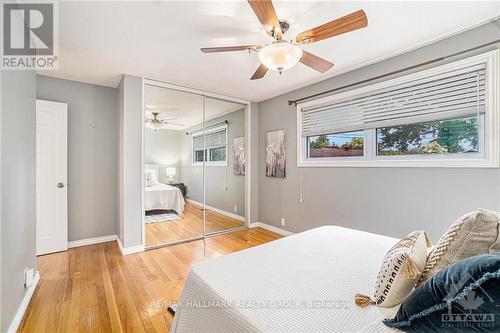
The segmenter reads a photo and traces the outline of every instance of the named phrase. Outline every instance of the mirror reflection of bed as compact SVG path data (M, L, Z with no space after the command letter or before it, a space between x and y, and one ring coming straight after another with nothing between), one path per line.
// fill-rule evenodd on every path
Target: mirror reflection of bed
M160 166L156 164L145 164L145 192L144 197L146 232L146 245L154 245L190 239L203 235L203 205L191 201L186 202L185 198L186 192L180 184L171 179L171 184L160 182L159 177ZM234 218L210 209L206 207L206 233L211 233L243 226L244 222L240 219Z
M158 246L198 238L215 233L245 226L245 182L244 161L245 105L204 97L190 93L154 86L145 85L145 145L144 186L145 234L146 246ZM205 214L202 210L205 202Z

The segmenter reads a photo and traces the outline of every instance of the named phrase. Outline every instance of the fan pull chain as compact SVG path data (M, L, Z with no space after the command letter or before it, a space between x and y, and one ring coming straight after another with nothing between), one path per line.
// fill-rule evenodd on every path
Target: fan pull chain
M303 204L303 168L301 167L299 167L299 203L302 204Z

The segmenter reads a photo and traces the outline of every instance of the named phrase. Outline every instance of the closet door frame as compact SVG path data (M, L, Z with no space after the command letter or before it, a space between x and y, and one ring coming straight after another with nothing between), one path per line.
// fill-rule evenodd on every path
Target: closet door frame
M250 126L251 124L251 101L197 89L182 86L156 80L143 78L143 94L142 121L144 120L146 111L145 107L144 90L144 86L148 85L168 89L200 95L203 99L203 123L205 123L205 97L241 104L245 106L245 157L246 161L245 170L245 225L243 226L206 234L206 215L205 174L206 165L203 165L203 189L204 193L203 230L203 235L187 239L148 246L146 244L146 240L144 200L144 190L142 190L141 197L142 215L141 213L142 233L142 247L147 250L161 247L174 245L215 236L251 227L250 226L251 196L251 148ZM141 164L144 165L145 161L145 139L144 126L142 126L141 144L142 150L141 158L142 158ZM144 179L144 166L141 170L140 179Z

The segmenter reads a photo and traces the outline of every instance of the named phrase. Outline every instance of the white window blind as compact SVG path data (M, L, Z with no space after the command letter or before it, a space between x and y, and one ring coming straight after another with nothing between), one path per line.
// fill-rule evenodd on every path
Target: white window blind
M301 109L302 136L310 136L400 125L420 122L441 120L484 113L486 109L485 95L486 89L486 64L482 63L477 65L430 76L426 78L395 85L382 89L349 97L349 98L307 108Z
M211 133L205 133L205 148L208 149L219 148L226 147L226 129L225 129ZM204 147L203 142L203 133L193 137L193 150L203 150Z
M203 142L203 134L197 136L193 136L193 149L196 150L203 150L204 147Z

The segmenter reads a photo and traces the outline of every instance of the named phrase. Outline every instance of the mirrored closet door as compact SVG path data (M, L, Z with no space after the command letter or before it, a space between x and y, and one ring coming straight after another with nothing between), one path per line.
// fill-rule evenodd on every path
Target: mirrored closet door
M245 227L245 109L246 105L153 84L145 84L144 91L145 112L144 127L144 223L146 248L175 244Z
M203 201L203 169L194 163L198 157L192 155L193 143L192 139L193 133L203 130L203 96L172 89L150 85L144 85L145 118L144 139L144 224L146 246L154 246L179 242L194 239L198 239L204 235L204 222L202 209Z
M245 106L241 104L205 97L205 145L207 160L205 164L205 215L206 233L210 234L245 226Z

